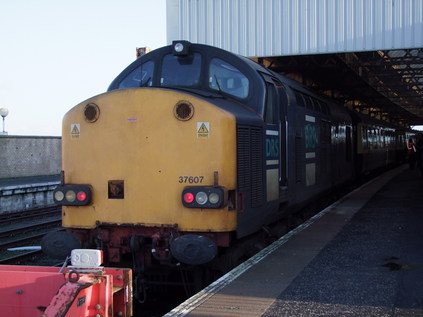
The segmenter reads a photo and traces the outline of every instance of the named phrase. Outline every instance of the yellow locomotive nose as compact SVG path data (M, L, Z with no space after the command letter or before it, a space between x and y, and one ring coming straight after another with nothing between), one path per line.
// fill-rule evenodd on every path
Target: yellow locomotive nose
M183 93L157 88L118 90L102 94L76 106L67 113L63 121L63 167L66 184L87 184L93 190L90 204L82 206L64 206L63 225L68 228L93 228L104 225L158 226L175 225L182 231L209 231L222 232L236 230L236 212L218 198L227 200L227 193L236 190L236 121L232 114L202 99ZM197 205L189 206L183 200L183 193L186 188L192 188L194 195L198 195ZM200 198L199 192L207 192L207 197Z

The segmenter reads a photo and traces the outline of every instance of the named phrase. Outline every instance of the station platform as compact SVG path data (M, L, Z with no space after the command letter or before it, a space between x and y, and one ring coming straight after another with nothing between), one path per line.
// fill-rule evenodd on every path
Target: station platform
M262 316L266 317L287 316L349 316L394 316L408 317L423 316L423 181L417 171L411 171L404 165L382 175L350 193L280 239L165 315L166 317L185 316Z
M53 184L57 185L60 181L60 175L49 175L45 176L38 176L24 177L14 178L0 179L0 189L9 188L14 187L12 188L31 187L37 186L40 184Z
M53 197L53 191L60 183L60 175L53 175L49 176L39 176L27 177L4 179L0 179L0 214L5 214L25 210L49 206L54 204Z

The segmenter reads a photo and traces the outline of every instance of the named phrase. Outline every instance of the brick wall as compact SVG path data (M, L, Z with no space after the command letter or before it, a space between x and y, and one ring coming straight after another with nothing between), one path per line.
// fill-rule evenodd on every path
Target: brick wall
M61 137L29 136L0 136L0 178L10 178L31 176L50 175L59 174L61 170Z

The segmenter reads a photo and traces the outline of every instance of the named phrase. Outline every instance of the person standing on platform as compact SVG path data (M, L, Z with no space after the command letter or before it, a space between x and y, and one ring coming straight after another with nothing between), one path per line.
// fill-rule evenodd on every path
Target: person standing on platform
M409 138L407 145L407 148L408 152L407 152L409 163L410 170L414 170L416 162L416 146L412 138Z

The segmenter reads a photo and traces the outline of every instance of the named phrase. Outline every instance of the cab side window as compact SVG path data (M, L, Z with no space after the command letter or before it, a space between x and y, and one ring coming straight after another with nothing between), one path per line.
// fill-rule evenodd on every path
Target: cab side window
M210 63L209 70L209 87L214 90L218 90L219 91L233 96L238 98L243 99L247 98L249 93L249 82L248 78L235 67L232 65L222 60L217 58L213 58Z
M276 94L274 85L268 82L266 82L266 100L264 118L265 122L271 124L275 124L278 122L277 119L277 115L275 110L276 98Z

